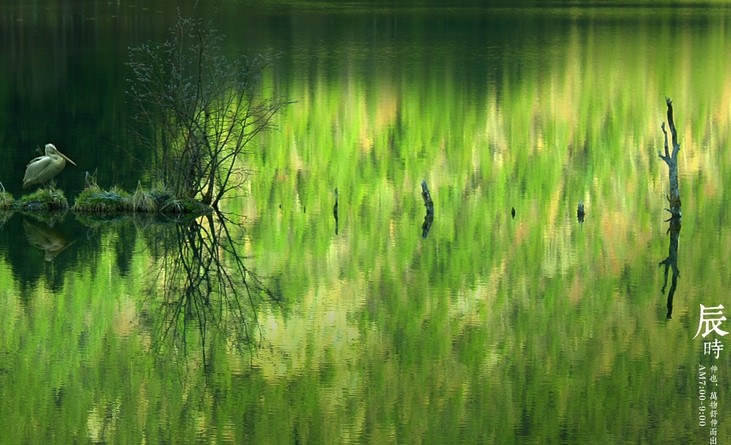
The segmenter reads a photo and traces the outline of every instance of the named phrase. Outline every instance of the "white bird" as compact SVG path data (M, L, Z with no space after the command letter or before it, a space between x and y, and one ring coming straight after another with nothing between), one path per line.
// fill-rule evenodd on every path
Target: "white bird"
M44 184L52 179L64 169L67 159L71 164L76 165L75 162L70 159L58 150L54 145L49 143L45 147L45 155L34 158L27 164L25 174L23 180L23 189L36 185Z

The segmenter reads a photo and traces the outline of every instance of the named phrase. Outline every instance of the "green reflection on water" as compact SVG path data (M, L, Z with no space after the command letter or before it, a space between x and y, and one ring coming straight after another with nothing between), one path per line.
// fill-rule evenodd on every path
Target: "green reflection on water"
M248 264L262 275L282 303L255 305L256 351L242 353L230 336L211 325L204 343L198 318L177 325L189 335L185 355L179 342L160 343L154 282L167 258L157 246L159 230L126 226L101 231L89 240L83 228L68 228L75 243L46 264L45 253L29 247L15 218L3 228L9 235L0 272L5 317L0 332L0 427L13 442L59 441L188 442L195 440L243 443L453 443L688 443L707 437L697 426L696 366L710 363L698 341L693 341L699 303L716 304L727 300L729 235L724 185L730 178L727 15L674 10L634 17L629 11L572 11L462 15L314 15L288 28L298 38L289 40L257 24L265 39L284 51L281 68L270 74L266 84L298 102L280 116L279 129L263 139L250 164L256 172L242 196L227 203L232 214L247 216L228 236L244 244ZM680 276L672 320L667 321L662 268L670 243L663 220L668 175L659 157L665 94L673 97L682 146L680 167L684 217L679 250ZM435 220L427 239L420 237L425 210L419 194L421 179L427 179L435 204ZM723 403L729 394L728 359L722 356L719 389ZM731 418L721 410L719 437L727 437ZM579 200L587 203L587 220L579 225L575 213ZM339 234L332 215L335 187L339 192Z

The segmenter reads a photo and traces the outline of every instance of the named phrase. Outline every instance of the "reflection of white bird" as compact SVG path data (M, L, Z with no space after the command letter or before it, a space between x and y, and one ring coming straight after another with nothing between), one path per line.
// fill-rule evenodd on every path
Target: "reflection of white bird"
M65 168L66 160L75 165L73 161L60 152L53 144L46 144L45 149L45 155L32 159L27 165L23 181L23 189L36 185L39 185L49 181L52 179Z
M56 230L49 227L44 224L30 221L23 218L23 226L27 240L31 245L44 252L44 260L50 262L54 260L57 255L74 243L68 243L63 235Z

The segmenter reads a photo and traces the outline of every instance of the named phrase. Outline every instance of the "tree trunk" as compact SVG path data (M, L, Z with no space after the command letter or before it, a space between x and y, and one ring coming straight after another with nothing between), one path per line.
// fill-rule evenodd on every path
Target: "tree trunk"
M677 156L681 147L678 142L677 133L673 118L673 114L672 101L666 97L667 111L667 115L668 125L670 129L672 141L672 152L669 151L668 135L665 127L665 123L662 123L661 128L664 134L664 153L658 153L660 158L668 165L669 173L670 192L667 198L669 202L669 208L667 209L671 214L671 219L677 219L681 217L681 202L679 188Z

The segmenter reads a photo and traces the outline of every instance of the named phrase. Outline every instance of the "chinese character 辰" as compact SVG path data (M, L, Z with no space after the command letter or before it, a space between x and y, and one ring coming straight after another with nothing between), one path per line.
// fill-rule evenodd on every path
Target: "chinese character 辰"
M711 307L707 307L700 303L701 312L700 310L700 317L698 330L696 334L693 338L695 338L700 334L704 338L711 333L715 331L719 335L724 336L728 334L728 332L724 331L720 328L721 323L727 319L723 314L724 305L720 305ZM701 331L704 327L705 324L705 331L701 334Z

